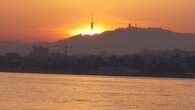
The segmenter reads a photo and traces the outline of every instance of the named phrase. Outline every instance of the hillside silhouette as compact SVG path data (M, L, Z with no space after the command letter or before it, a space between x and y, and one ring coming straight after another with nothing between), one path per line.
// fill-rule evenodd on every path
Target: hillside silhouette
M194 51L195 49L195 36L194 34L182 33L173 32L165 29L157 28L143 28L133 27L129 27L127 28L120 28L113 30L104 32L100 34L92 35L79 35L73 36L69 38L60 40L56 42L50 43L45 42L43 43L36 43L33 45L38 45L42 46L47 47L49 48L49 52L54 53L52 52L59 53L63 53L65 52L70 55L104 55L121 55L132 54L141 52L145 50L158 50L156 51L173 50L178 49L186 51ZM11 52L17 53L21 55L27 55L31 52L32 44L24 44L16 42L0 42L0 54L5 54Z
M107 31L101 34L97 34L92 36L86 35L78 35L67 39L61 40L55 43L55 44L58 48L62 48L65 44L66 45L70 47L68 50L69 54L75 55L80 54L97 54L120 55L136 53L140 52L144 50L171 50L178 49L182 50L189 51L195 50L195 35L192 34L178 33L163 29L159 28L141 28L131 27L129 28L121 28L111 31Z

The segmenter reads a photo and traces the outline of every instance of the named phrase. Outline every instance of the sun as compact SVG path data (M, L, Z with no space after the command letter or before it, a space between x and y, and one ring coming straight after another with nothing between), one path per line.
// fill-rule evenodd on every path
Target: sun
M87 29L82 29L78 30L78 33L82 35L89 35L100 34L105 31L103 30L105 29L97 28L93 29L85 28Z
M85 26L85 27L77 29L73 29L69 31L70 35L79 35L77 34L86 35L91 35L100 34L104 32L105 30L106 32L106 28L105 28L102 26L96 26L96 27L92 29L87 26Z

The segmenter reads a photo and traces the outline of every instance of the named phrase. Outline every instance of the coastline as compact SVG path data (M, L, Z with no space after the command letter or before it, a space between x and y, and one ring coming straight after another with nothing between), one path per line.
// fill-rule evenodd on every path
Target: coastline
M190 73L192 74L186 73L180 73L180 74L168 72L166 73L161 73L159 72L154 74L153 72L147 72L127 73L129 72L119 73L108 72L106 71L107 72L100 71L102 72L98 71L84 72L70 72L54 71L23 71L25 70L19 71L12 70L8 71L0 71L0 74L4 72L7 73L17 73L15 74L19 73L32 74L47 74L64 75L88 75L105 76L114 76L118 77L118 76L135 77L145 77L162 78L190 78L194 79L195 77L195 73Z

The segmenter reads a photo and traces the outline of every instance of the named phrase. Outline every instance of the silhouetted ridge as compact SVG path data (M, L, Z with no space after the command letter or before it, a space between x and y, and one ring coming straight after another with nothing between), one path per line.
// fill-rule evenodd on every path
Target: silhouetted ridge
M120 28L110 31L103 32L102 34L92 35L94 36L84 35L79 35L66 39L56 42L56 44L70 45L73 48L69 49L69 54L73 55L86 54L99 54L103 53L111 55L119 55L137 53L142 51L146 49L147 50L171 50L175 49L188 50L194 50L195 48L195 35L191 34L178 33L170 31L165 29L159 28L143 28L132 27L128 28Z
M66 39L60 40L56 42L52 43L37 43L34 45L39 45L41 46L48 47L50 53L66 53L69 55L84 55L88 54L109 55L122 55L138 53L143 51L144 50L171 50L178 49L187 51L191 51L195 50L195 36L194 34L182 33L173 32L165 29L159 28L146 28L131 27L127 28L120 28L113 30L107 31L100 34L92 35L76 35ZM31 50L32 45L26 45L19 43L6 43L0 42L0 54L5 54L9 52L13 52L18 53L22 55L27 55Z

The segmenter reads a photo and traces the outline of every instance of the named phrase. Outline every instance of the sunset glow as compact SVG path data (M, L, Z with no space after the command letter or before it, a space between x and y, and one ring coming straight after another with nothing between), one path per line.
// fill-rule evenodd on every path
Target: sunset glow
M108 29L101 27L96 27L93 29L88 28L90 27L83 27L85 28L74 29L70 30L69 34L70 32L70 35L74 36L72 35L79 35L77 34L85 35L89 35L100 34Z
M115 28L126 27L129 23L136 24L139 26L150 27L159 27L168 29L174 31L178 32L182 32L195 33L195 21L194 23L195 16L194 12L195 8L195 0L130 0L92 0L46 0L42 1L38 0L0 0L0 12L1 16L0 21L0 41L7 40L14 40L27 42L42 41L54 41L69 37L76 34L86 34L91 35ZM93 14L96 25L97 24L93 31L90 29L90 25L91 14ZM85 26L79 24L88 24ZM108 27L105 30L104 26Z

